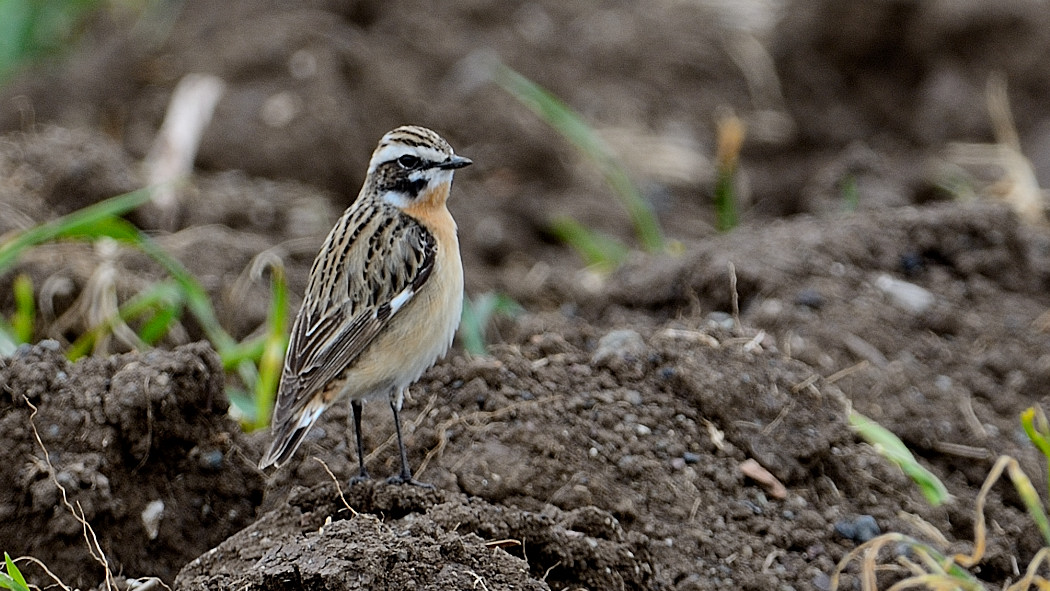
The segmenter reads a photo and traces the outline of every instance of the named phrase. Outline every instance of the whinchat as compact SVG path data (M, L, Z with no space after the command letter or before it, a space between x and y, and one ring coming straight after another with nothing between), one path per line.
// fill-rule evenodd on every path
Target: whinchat
M367 479L361 431L362 402L367 399L386 397L393 412L401 462L400 473L389 481L414 484L402 435L399 414L407 388L448 351L460 320L463 296L463 273L455 222L446 206L455 170L471 164L472 160L456 155L450 145L434 131L416 126L402 126L384 135L372 155L360 195L331 230L312 266L305 297L292 328L272 420L273 443L260 463L260 468L287 463L322 412L341 398L350 398L360 472L354 480Z

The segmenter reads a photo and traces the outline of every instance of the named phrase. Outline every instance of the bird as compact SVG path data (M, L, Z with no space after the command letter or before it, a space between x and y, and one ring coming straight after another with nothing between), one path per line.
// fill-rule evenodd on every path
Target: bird
M303 301L293 323L272 416L272 444L259 463L260 469L285 465L296 452L310 428L327 408L347 397L352 411L359 470L350 484L369 479L364 460L361 426L362 402L386 398L393 413L401 464L400 473L387 481L431 487L413 479L402 434L400 412L407 389L450 348L461 317L464 287L457 226L447 207L454 171L472 164L471 159L455 154L448 142L432 130L418 126L401 126L383 135L372 155L360 193L329 233L313 263Z

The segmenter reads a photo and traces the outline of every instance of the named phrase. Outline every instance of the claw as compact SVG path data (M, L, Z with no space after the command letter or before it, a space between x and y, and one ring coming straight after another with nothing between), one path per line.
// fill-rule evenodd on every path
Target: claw
M371 478L368 472L362 467L358 475L353 477L348 481L350 486L370 480Z
M435 486L432 484L423 482L415 479L409 474L400 474L398 475L389 477L386 482L389 484L400 485L405 485L405 484L418 487L429 490L435 490Z

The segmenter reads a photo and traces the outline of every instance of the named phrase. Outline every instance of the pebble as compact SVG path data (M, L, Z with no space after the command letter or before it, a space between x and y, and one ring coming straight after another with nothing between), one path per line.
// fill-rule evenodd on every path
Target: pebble
M929 291L922 287L912 283L896 279L888 275L882 274L875 281L876 287L889 296L892 303L900 309L916 314L921 314L930 308L935 302L935 296Z
M624 397L625 401L634 406L639 406L643 403L643 399L642 395L639 391L635 390L626 390L624 393Z
M141 513L140 517L149 539L154 540L158 537L160 521L165 508L164 502L160 500L154 500L147 504Z
M646 344L638 332L628 329L610 331L600 339L591 360L594 365L602 365L617 359L643 359L646 352Z
M734 320L732 316L726 312L714 311L707 315L708 322L726 330L732 330L734 327Z
M824 573L817 573L813 578L811 582L814 588L820 591L829 591L831 587L830 576Z
M682 456L682 458L686 464L696 464L700 462L701 457L699 454L692 452L685 452Z
M835 523L834 528L836 533L859 544L867 542L879 535L881 531L874 517L870 515L861 515L851 520L842 520Z
M822 308L825 304L825 300L822 294L818 291L811 288L807 288L798 292L795 298L795 303L815 310Z
M924 262L921 254L914 252L908 252L901 255L899 259L900 270L907 275L911 276L916 275L924 269Z
M217 449L213 449L202 453L200 457L200 463L203 468L211 470L217 470L221 469L223 465L224 455L222 451Z

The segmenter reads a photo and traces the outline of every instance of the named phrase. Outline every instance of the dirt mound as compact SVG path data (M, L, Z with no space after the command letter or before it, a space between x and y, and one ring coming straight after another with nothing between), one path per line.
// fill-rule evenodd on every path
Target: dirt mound
M46 413L81 417L90 407L103 427L77 432L110 444L87 457L62 455L61 431L44 442L58 451L58 472L86 466L91 475L112 464L129 473L107 475L112 491L121 481L138 495L118 507L94 500L96 530L121 532L107 543L127 575L172 574L191 558L188 543L139 563L146 541L140 511L167 488L172 468L201 471L201 458L226 458L212 481L193 489L237 501L237 517L202 529L180 528L179 537L209 532L198 551L250 522L253 510L270 511L262 521L187 568L179 585L213 589L235 580L264 589L299 569L300 583L365 584L317 565L315 552L334 553L351 572L375 574L376 565L400 564L392 573L437 586L475 574L492 589L545 584L553 588L673 588L685 590L823 585L836 560L873 528L921 533L916 517L961 540L970 537L972 496L995 456L1011 452L1037 470L1031 451L1000 433L1017 433L1016 413L1031 403L1021 386L1038 377L1048 336L1033 328L1045 308L1046 239L1023 229L1004 208L942 206L831 220L798 219L701 243L677 259L651 259L607 280L609 299L581 297L578 307L528 314L501 325L502 341L488 358L453 356L426 374L404 412L406 436L417 476L438 486L434 493L409 487L367 486L346 489L352 508L374 517L348 517L318 456L342 483L355 473L343 407L330 410L308 437L296 461L270 477L265 499L253 465L267 444L267 433L252 434L242 443L222 413L215 361L199 348L88 360L69 367L56 353L37 347L6 363L3 381L11 392L26 392L42 410L37 422L46 434ZM929 508L905 477L851 435L845 416L851 403L899 432L947 482L959 500L946 508ZM1030 558L1039 544L1012 495L996 492L990 514L999 526L983 574L1008 576L1011 557ZM365 406L367 463L379 479L398 469L389 414L381 404ZM57 546L91 564L72 521L60 547L52 535L30 538L28 551L47 560ZM39 452L25 426L28 410L9 394L12 446L29 459ZM174 407L142 402L160 383L185 384L191 394ZM742 327L721 307L733 307L726 261L736 261ZM69 403L77 412L64 411L53 401L104 388L109 377L109 397ZM53 488L43 513L26 513L45 532L64 514L53 507ZM33 501L34 487L51 486L39 468L11 494ZM783 493L744 469L754 460L788 487ZM926 254L912 275L894 267L915 249ZM130 379L130 369L144 366L176 378ZM103 494L80 479L79 496ZM191 359L195 374L165 359ZM889 275L913 287L905 289L878 279ZM995 350L981 344L981 334L997 340ZM900 294L919 294L920 309ZM122 396L138 411L120 411Z
M241 428L228 417L219 360L209 347L195 343L170 352L161 351L88 359L72 365L47 343L20 349L12 358L0 359L0 433L4 434L3 448L9 461L0 466L0 480L9 484L0 491L0 538L9 554L37 556L68 584L90 588L102 579L103 568L89 555L81 524L63 503L60 483L69 501L92 526L113 572L152 574L171 580L180 566L253 521L262 495L262 478L243 454ZM55 468L53 474L33 433L34 424Z
M593 508L565 512L552 507L537 513L492 504L462 494L370 483L351 486L343 496L331 482L308 489L296 488L284 504L183 569L174 585L181 589L266 589L278 586L285 589L338 588L342 589L471 588L482 585L489 589L550 589L533 571L555 582L570 571L574 582L596 588L644 589L652 574L644 536L625 534L611 515ZM528 556L529 562L513 556Z

